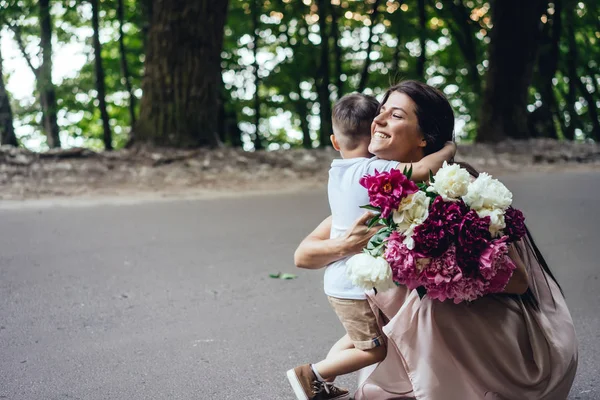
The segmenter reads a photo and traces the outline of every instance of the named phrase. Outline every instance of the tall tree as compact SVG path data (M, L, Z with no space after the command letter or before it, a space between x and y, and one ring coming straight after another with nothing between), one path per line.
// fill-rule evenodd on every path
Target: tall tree
M56 148L61 146L57 118L57 109L56 92L55 87L52 81L52 39L53 35L52 22L50 12L50 0L40 0L37 5L39 18L40 30L40 50L42 57L40 64L36 67L27 51L21 28L18 24L14 23L9 24L9 28L13 31L16 42L25 60L35 76L36 80L36 87L39 97L40 104L42 112L42 126L47 138L47 145L51 148Z
M363 92L365 89L368 81L369 73L371 49L372 49L373 41L372 39L374 26L376 25L377 21L378 13L378 9L380 4L380 0L374 0L372 8L370 12L370 19L369 32L367 44L366 54L366 58L364 63L358 88L358 92Z
M427 36L426 17L426 11L425 0L417 0L418 5L419 27L419 35L420 53L416 65L416 71L417 75L421 80L425 81L425 73L426 51L426 40Z
M329 137L332 132L331 109L329 85L330 84L329 53L329 37L327 31L327 21L329 12L330 0L317 0L319 21L319 26L321 42L320 45L320 61L317 73L317 87L320 109L320 123L319 146L324 147L331 145Z
M255 133L253 142L255 150L261 150L264 148L261 140L260 129L260 120L261 116L260 111L260 95L259 91L260 87L259 66L258 61L259 37L259 23L262 0L251 0L252 32L252 46L253 62L252 66L253 70L255 91L253 99L254 109L254 117Z
M123 27L124 23L124 9L123 0L117 0L117 17L119 25L119 36L118 40L119 44L121 72L126 90L129 96L129 107L130 123L132 127L135 125L136 119L135 111L136 103L136 98L133 92L130 73L127 58L127 51L124 39L125 36Z
M228 1L193 0L185 2L166 0L154 0L152 7L152 21L148 36L148 42L139 119L136 124L135 141L146 142L162 145L182 147L212 146L218 144L218 108L221 77L220 59Z
M3 59L0 47L0 145L7 145L18 146L18 142L15 135L13 121L13 116L8 94L5 88L3 70ZM0 36L0 43L1 41L1 34Z
M518 0L491 0L491 7L493 27L490 34L489 55L489 68L487 72L485 88L480 113L480 123L476 140L483 142L496 142L508 137L522 139L530 137L527 121L528 88L531 82L534 64L537 52L540 33L540 19L548 4L548 0L532 0L525 2Z
M534 76L533 81L535 87L540 95L542 105L528 115L530 133L536 137L543 137L558 138L554 121L554 117L557 116L558 112L554 90L553 79L556 75L560 53L559 46L562 28L562 0L554 0L554 12L544 25L542 32L540 47L537 64L537 72Z
M99 37L99 7L98 0L90 0L92 11L93 43L95 64L96 86L99 111L101 115L101 119L103 127L103 139L105 150L109 151L113 149L112 142L112 133L110 128L109 117L107 110L106 99L105 78L104 69L102 63L102 49Z
M341 8L340 10L340 5L334 5L332 2L331 7L331 16L332 20L331 25L331 34L333 47L334 67L334 72L336 81L337 95L338 100L343 96L344 88L342 77L343 72L342 68L343 56L341 47L339 41L339 23Z

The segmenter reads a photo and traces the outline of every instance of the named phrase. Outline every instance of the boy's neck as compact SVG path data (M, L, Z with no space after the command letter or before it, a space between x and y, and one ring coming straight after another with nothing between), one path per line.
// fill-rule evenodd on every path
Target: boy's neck
M346 151L340 150L340 154L343 159L364 158L369 158L373 157L373 155L369 153L367 148L361 149L362 148L358 148L350 151Z

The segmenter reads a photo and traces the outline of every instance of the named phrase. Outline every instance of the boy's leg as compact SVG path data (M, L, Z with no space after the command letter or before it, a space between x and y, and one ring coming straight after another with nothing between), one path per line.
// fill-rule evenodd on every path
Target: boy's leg
M344 350L318 363L313 366L324 380L328 380L333 377L350 373L357 371L367 366L380 362L385 358L387 350L385 346L379 346L374 348L366 350L362 350L354 348Z
M329 301L347 331L347 337L353 344L352 348L340 349L350 346L344 337L336 344L326 359L314 365L317 375L324 380L329 381L337 376L357 371L364 367L380 362L385 358L387 352L382 334L377 323L377 320L367 300L342 299L329 297Z
M328 354L326 359L331 359L329 358L337 357L342 351L354 348L354 345L348 334L346 334L333 345ZM324 380L331 383L335 380L336 376L334 376Z

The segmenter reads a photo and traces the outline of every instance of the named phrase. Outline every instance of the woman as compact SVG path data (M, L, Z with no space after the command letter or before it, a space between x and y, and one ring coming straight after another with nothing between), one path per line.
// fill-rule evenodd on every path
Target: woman
M388 340L387 356L359 387L355 396L357 400L401 399L453 400L472 399L558 399L566 399L575 375L577 364L577 346L573 323L560 288L528 231L526 238L511 250L510 256L525 274L515 274L503 294L486 296L470 303L457 304L432 300L426 296L420 299L417 293L402 286L390 291L368 295L371 306L380 318L380 325ZM437 90L420 82L408 81L390 88L384 96L379 114L373 122L370 152L383 159L413 162L437 150L453 136L454 116L447 99ZM296 265L313 268L359 252L374 231L358 224L340 241L330 242L328 224L327 219L301 243L295 254Z

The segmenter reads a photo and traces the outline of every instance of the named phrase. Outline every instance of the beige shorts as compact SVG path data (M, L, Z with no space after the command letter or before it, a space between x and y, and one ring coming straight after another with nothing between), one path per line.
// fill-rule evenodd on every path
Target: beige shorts
M375 348L384 344L382 334L377 323L377 319L370 306L367 300L341 299L328 296L328 299L339 319L356 348L362 350L366 350Z

